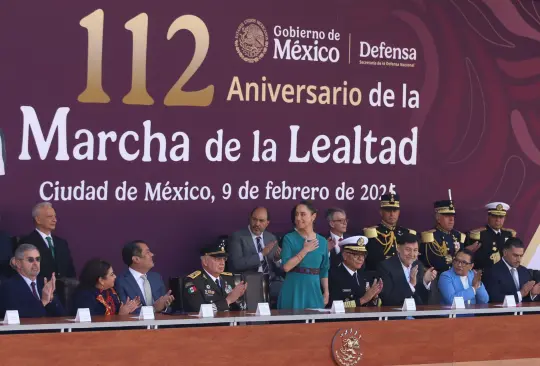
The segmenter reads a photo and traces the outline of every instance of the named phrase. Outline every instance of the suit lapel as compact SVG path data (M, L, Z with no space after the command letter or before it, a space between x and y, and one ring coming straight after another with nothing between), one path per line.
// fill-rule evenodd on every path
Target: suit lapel
M402 264L400 260L399 261L399 256L395 255L390 259L394 261L394 269L396 277L401 279L402 284L408 293L412 296L412 292L410 288L409 283L406 278ZM414 262L413 265L414 267Z
M142 303L147 306L145 298L137 282L134 277L129 270L124 274L124 276L127 284L137 293L140 298Z

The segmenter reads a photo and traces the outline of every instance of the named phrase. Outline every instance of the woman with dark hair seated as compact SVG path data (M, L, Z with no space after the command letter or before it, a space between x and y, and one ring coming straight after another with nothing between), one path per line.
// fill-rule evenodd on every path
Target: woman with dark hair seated
M86 263L80 275L80 282L73 298L73 307L72 311L75 315L78 308L90 308L90 315L126 315L131 313L137 309L141 304L140 299L137 297L131 301L128 297L126 304L121 303L114 287L116 276L111 266L108 262L98 259L93 259Z

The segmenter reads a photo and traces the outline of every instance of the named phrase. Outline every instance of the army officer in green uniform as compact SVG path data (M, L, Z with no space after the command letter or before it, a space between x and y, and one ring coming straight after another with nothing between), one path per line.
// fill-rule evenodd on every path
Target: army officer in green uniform
M203 249L200 251L201 256L202 270L196 271L187 276L184 280L183 298L184 300L184 310L191 312L199 312L201 304L212 304L215 311L246 310L245 302L242 298L247 288L247 283L242 281L235 286L232 273L224 272L226 262L228 255L225 250L223 242L218 245L214 245Z
M404 235L409 234L416 235L416 231L402 227L397 225L400 214L400 198L398 194L393 192L381 196L380 203L381 224L364 229L364 234L369 240L366 246L369 255L366 258L365 270L370 271L376 271L378 264L386 259L396 255L397 244Z

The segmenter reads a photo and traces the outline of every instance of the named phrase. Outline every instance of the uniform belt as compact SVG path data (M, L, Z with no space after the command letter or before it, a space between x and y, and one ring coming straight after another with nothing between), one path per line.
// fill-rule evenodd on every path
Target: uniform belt
M299 267L295 267L291 270L294 272L305 274L311 274L316 275L320 274L320 268L313 268Z

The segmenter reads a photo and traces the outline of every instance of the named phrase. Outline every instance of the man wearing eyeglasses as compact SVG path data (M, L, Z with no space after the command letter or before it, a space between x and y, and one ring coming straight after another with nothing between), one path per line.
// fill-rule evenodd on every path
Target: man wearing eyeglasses
M383 283L381 279L376 279L370 284L369 279L365 277L365 272L361 270L367 255L367 251L365 245L369 239L363 236L355 236L346 239L340 242L341 251L343 260L336 268L331 268L329 274L329 278L330 300L328 306L331 307L333 301L342 300L346 308L351 308L363 306L377 306L380 302L378 296L383 288Z
M397 225L400 214L400 197L397 193L391 192L388 194L382 195L380 199L380 207L381 223L377 226L370 227L364 229L364 234L369 240L367 246L368 256L366 259L366 271L376 271L380 262L397 255L397 244L404 236L409 234L416 235L416 231L402 227Z
M40 254L36 247L30 244L22 244L16 249L12 263L18 274L12 277L0 286L0 315L2 318L7 310L17 310L21 318L30 318L50 316L61 316L65 315L65 310L54 294L56 287L55 285L56 279L54 272L50 279L38 277L40 270L40 263L41 259Z
M489 296L481 280L482 274L481 270L473 271L474 263L474 253L467 249L461 249L453 259L452 268L442 273L439 278L438 285L441 297L441 304L446 305L452 305L454 297L463 297L465 304L486 304L489 300Z
M184 288L183 292L184 306L185 310L189 312L199 312L200 308L202 304L212 304L214 311L245 310L246 306L243 296L247 288L247 283L243 282L235 285L232 273L224 272L226 262L228 254L225 250L224 243L216 245L212 245L201 250L202 271L196 271L187 276L184 280Z
M327 240L330 259L330 268L335 268L342 263L341 242L348 237L346 234L348 222L346 212L340 208L331 208L327 210L326 215L330 230Z

